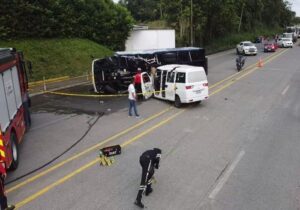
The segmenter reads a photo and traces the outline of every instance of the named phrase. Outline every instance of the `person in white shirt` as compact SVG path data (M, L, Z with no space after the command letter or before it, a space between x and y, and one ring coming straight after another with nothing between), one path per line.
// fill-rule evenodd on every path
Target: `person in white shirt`
M128 87L128 91L129 107L129 116L132 116L132 109L133 109L136 116L137 117L139 117L139 115L137 111L136 104L136 92L134 84L134 80L133 78L129 86Z

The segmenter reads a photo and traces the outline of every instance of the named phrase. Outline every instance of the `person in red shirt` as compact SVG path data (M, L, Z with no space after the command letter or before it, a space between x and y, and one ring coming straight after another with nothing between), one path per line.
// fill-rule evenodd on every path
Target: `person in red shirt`
M5 159L5 155L4 144L1 131L0 129L0 200L1 210L11 210L15 209L15 206L13 205L8 205L7 202L7 198L5 194L4 183L4 178L5 180L7 173L6 175Z
M141 72L142 74L141 68L138 68L137 71L136 75L134 76L134 80L135 88L137 96L137 99L141 99L143 96L142 97L142 92L141 83L142 77Z

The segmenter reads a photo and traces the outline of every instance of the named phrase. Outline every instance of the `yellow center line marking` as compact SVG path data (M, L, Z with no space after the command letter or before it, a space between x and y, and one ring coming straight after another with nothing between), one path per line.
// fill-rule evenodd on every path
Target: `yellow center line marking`
M16 207L18 208L28 203L44 194L56 186L60 185L61 184L70 179L81 172L87 169L98 162L98 158L96 159L95 159L71 173L55 182L51 184L34 194L28 197L22 201L18 203L17 203ZM162 121L156 125L144 131L133 138L124 142L124 143L120 146L125 147L151 132L152 131L158 128L167 123L185 111L186 110L181 110L181 111L166 119ZM226 88L227 87L244 77L255 71L260 68L256 67L244 74L227 84L226 83ZM267 63L274 59L280 55L287 51L288 50L285 50L274 56L266 61L265 63ZM221 87L220 89L212 93L213 94L214 94L225 88L225 87ZM104 144L102 141L101 143L97 145L101 145Z
M182 110L177 113L159 123L152 127L148 129L127 141L122 144L121 143L121 147L125 147L144 136L154 130L160 127L170 121L174 118L176 117L185 111L186 110Z
M242 71L235 73L232 75L214 84L208 87L211 89L215 87L224 82L229 80L237 75L241 74L243 72L248 71L248 70L253 68L256 64L257 63L253 64L252 64Z
M65 182L73 177L78 174L86 170L95 164L99 163L99 158L96 158L73 172L56 181L34 194L28 197L15 205L17 206L15 207L19 208L28 203L34 200L47 192L53 188ZM184 110L179 111L179 112L164 120L152 127L144 131L138 135L131 139L125 142L120 146L124 147L127 146L135 141L136 141L154 130L166 124L173 119L185 111L186 110Z
M254 63L247 67L243 70L239 72L235 73L232 75L214 84L208 87L210 88L208 89L212 89L224 82L225 82L240 74L248 71L255 67L257 64L258 63ZM278 52L279 53L273 54L265 58L265 62L273 57L277 57L277 55L282 53L282 51L286 51L288 49L283 50Z
M217 93L230 86L237 81L248 75L257 70L261 68L257 67L254 67L253 69L249 70L245 73L241 75L241 76L234 79L234 80L227 83L218 89L212 92L210 95L211 96ZM277 54L265 60L265 64L266 64L273 60L287 51L287 49L284 50Z
M168 108L142 121L127 129L122 131L93 146L59 163L40 173L12 187L7 189L6 192L8 193L13 191L30 183L38 179L55 170L63 166L69 162L78 158L90 152L111 141L131 131L154 119L172 109L171 107Z
M64 177L55 182L54 182L36 193L28 197L22 201L16 204L16 208L19 208L37 198L44 194L53 188L63 183L69 179L87 169L97 163L99 163L99 159L97 158L83 166L84 167L81 167Z

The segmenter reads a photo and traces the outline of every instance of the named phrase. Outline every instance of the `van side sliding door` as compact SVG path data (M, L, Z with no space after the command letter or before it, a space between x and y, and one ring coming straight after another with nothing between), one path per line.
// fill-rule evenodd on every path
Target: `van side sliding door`
M175 99L175 78L176 72L174 71L169 71L167 74L166 82L165 87L166 99L172 101L176 100Z

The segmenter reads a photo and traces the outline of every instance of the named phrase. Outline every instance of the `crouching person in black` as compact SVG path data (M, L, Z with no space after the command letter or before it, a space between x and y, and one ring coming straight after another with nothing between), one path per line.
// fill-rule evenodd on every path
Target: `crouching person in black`
M150 194L153 190L151 186L152 182L152 178L154 174L155 168L158 169L162 151L160 150L162 149L155 148L154 149L145 151L140 157L140 164L142 168L142 174L140 187L137 196L135 203L135 204L141 208L144 208L144 206L142 202L141 203L142 197L142 195L144 191L146 196Z

